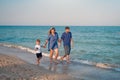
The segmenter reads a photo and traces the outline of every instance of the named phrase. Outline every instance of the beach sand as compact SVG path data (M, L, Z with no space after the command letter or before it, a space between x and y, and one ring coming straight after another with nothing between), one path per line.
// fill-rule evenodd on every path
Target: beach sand
M75 80L75 78L73 78L67 75L62 74L58 74L48 70L42 67L28 63L16 57L12 56L11 56L0 54L0 80Z
M36 61L36 59L35 55L31 53L24 50L21 50L17 48L12 47L8 47L0 45L0 80L120 80L120 72L108 69L104 69L94 66L73 62L70 64L62 64L62 63L55 65L57 64L50 64L49 62L49 58L48 58L44 56L43 57L41 61L41 63L38 67L35 63Z

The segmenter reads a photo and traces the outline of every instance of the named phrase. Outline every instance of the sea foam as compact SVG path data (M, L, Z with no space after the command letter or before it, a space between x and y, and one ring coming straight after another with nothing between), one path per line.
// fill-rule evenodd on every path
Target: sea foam
M100 68L109 69L116 70L114 71L119 71L120 73L120 65L114 65L105 63L101 63L93 62L87 60L83 60L73 59L72 62L77 62L78 63L90 65L95 66ZM16 45L10 44L0 43L0 46L3 46L11 48L15 48L27 51L28 52L35 54L35 51L32 49L27 47ZM48 57L49 57L49 54L45 53L43 53L43 56ZM60 57L62 56L58 56L58 59L62 58ZM52 57L55 58L55 56ZM64 60L65 60L65 59L64 58Z

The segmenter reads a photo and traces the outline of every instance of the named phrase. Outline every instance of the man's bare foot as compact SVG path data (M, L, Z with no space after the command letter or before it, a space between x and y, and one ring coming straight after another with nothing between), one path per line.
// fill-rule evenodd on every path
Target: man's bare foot
M63 57L61 57L61 60L63 60Z
M63 57L62 58L61 56L60 61L63 61Z

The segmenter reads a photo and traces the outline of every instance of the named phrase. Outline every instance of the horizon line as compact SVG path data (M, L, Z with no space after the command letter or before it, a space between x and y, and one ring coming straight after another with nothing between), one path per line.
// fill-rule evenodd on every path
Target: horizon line
M1 26L120 26L120 25L0 25Z

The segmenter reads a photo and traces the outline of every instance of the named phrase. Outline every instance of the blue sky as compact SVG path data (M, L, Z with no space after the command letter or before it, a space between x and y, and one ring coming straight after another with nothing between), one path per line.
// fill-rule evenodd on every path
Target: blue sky
M114 25L119 26L120 24L120 0L0 0L0 25L86 25L99 25L97 26L106 25L110 26Z

